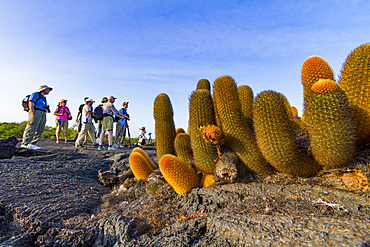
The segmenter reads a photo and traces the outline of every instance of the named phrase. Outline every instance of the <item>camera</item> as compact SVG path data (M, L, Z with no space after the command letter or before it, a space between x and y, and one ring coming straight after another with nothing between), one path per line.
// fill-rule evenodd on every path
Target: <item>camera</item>
M48 113L52 112L50 110L50 106L49 105L45 105L44 108Z

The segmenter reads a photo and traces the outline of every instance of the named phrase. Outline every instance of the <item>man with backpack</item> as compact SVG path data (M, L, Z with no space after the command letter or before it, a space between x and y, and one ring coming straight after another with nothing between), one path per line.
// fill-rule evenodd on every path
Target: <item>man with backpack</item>
M93 117L96 123L97 123L96 134L95 136L97 140L97 143L99 143L100 136L102 129L102 124L101 122L103 118L103 112L102 107L104 103L108 102L108 98L107 97L103 97L101 103L103 104L100 104L95 107Z
M93 99L87 98L86 103L82 109L81 117L82 127L75 144L75 147L83 147L81 143L84 138L88 133L90 137L94 144L94 146L95 146L99 145L96 143L95 134L95 128L92 121L93 112L93 108L92 106L95 101Z
M41 85L37 92L32 93L29 97L27 107L28 105L28 121L25 130L23 134L22 142L20 147L30 149L36 150L42 148L36 145L37 142L41 136L44 130L46 122L46 113L50 112L50 108L47 103L45 95L48 95L52 88L46 85Z
M104 148L103 143L104 136L106 131L108 131L108 146L109 144L108 150L116 150L118 149L113 146L113 120L114 114L117 114L121 119L125 118L125 116L121 113L119 113L113 104L114 103L116 98L113 96L109 96L108 98L108 102L104 103L102 107L103 111L102 128L102 132L100 136L99 145L98 151L99 150L105 150L105 146Z

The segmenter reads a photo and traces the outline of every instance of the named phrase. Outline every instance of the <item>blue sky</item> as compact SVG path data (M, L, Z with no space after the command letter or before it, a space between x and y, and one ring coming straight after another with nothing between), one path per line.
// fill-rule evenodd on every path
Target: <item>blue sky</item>
M303 90L300 78L300 68L308 57L315 55L322 57L329 63L337 77L348 54L359 45L370 42L370 1L301 1L297 0L285 1L145 1L96 1L92 0L78 1L33 1L1 0L0 6L0 97L2 108L0 116L0 122L20 122L27 119L27 113L22 110L20 102L25 95L36 91L39 85L48 84L54 88L47 99L53 110L60 98L66 98L72 113L76 115L78 106L86 95L98 101L104 96L113 95L118 98L115 105L119 108L123 101L129 101L130 125L132 136L139 136L139 127L146 126L148 131L154 133L153 104L155 97L162 92L168 94L173 105L175 126L187 129L189 96L200 79L205 78L212 83L218 76L231 75L239 85L250 85L255 95L264 90L273 90L283 93L302 115ZM54 126L54 115L48 114L47 125Z

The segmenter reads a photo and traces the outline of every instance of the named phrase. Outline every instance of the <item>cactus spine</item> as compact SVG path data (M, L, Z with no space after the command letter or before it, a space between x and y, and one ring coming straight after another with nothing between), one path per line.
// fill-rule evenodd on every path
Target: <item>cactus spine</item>
M144 179L142 180L147 180L150 174L154 171L150 164L145 157L141 154L137 152L132 152L129 158L129 164L132 171L134 175L137 180Z
M340 87L344 90L348 98L349 104L353 112L357 133L357 137L360 143L364 143L366 140L370 142L370 43L360 46L350 53L345 62L342 69L339 83Z
M325 169L337 168L343 165L354 157L356 148L355 135L356 137L355 126L351 110L348 103L348 100L343 90L332 80L320 80L312 86L308 99L305 103L305 121L307 125L309 133L311 150L314 157Z
M291 107L286 107L286 103L281 94L273 91L264 91L257 96L254 103L254 110L253 114L255 131L258 145L263 155L278 171L298 176L309 177L315 175L320 168L319 166L312 157L308 157L307 153L300 150L296 142L296 138L292 120Z
M175 148L177 156L180 160L188 164L189 163L193 161L193 152L191 147L190 136L190 135L183 133L178 133L175 139Z
M174 189L178 194L186 193L191 191L194 188L199 187L200 179L194 168L180 160L176 156L172 155L164 155L159 162L159 166L162 173L165 179Z
M241 107L242 113L245 119L250 126L251 127L253 128L253 102L254 98L252 89L248 86L246 85L242 85L237 88L240 102L241 103Z
M210 174L214 172L216 162L218 158L217 149L212 143L206 142L203 137L203 133L202 129L206 126L215 124L215 118L212 99L210 91L205 89L201 89L193 92L190 97L190 128L191 146L193 151L194 159L195 164L196 168L203 172Z
M176 132L174 123L173 118L173 111L171 103L169 98L166 94L162 93L156 97L154 104L155 132L156 130L156 145L157 155L158 161L165 154L175 154L174 141L176 136Z
M258 174L263 175L269 175L274 173L275 169L265 161L258 147L253 131L246 122L243 117L236 84L232 78L228 76L223 76L216 79L213 86L214 102L217 108L220 118L223 132L230 147L245 165Z

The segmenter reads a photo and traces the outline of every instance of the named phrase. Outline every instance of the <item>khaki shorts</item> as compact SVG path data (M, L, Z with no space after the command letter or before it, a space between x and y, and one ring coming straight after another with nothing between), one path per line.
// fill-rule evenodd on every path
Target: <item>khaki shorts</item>
M101 122L102 124L102 130L107 131L113 130L113 118L110 116L106 116L108 117L104 117Z
M57 132L61 132L61 131L63 127L63 131L64 133L68 132L68 121L66 120L56 120L56 130ZM58 121L62 121L61 122L59 125Z

